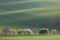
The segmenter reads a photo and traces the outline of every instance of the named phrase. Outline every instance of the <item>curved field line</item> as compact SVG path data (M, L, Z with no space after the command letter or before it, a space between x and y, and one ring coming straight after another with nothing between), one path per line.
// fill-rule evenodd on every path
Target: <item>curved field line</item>
M24 3L35 2L40 2L38 1L17 1L15 2L10 2L4 3L0 3L0 5L8 5L15 4Z
M24 12L29 12L39 10L45 10L50 8L31 8L29 9L20 10L12 11L4 12L0 13L0 15L7 14L17 13Z
M29 9L20 10L12 11L4 12L0 13L0 15L9 14L19 13L24 12L30 12L40 10L44 11L42 10L53 10L54 9L55 11L55 8L31 8ZM56 12L54 12L46 13L38 15L39 16L51 16L56 15L60 15L60 12L58 11Z

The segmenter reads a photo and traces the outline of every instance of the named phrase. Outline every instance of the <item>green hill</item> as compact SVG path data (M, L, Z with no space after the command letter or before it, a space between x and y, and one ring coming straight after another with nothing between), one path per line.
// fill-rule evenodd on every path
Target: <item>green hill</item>
M7 26L15 28L42 28L42 27L46 28L50 28L50 29L54 28L59 29L60 27L60 18L59 20L60 16L60 4L59 0L0 0L0 26L2 27L3 26Z

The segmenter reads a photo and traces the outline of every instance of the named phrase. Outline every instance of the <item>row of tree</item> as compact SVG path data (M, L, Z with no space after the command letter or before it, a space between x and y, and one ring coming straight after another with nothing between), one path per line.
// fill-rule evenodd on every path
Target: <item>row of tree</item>
M9 35L13 36L11 35L32 35L34 32L33 33L31 29L19 29L18 31L14 29L10 29L9 27L4 27L0 33L0 35L7 35L5 36ZM48 28L41 28L43 29L39 29L37 33L40 34L48 34L49 32ZM57 30L55 29L53 29L52 32L52 34L57 34Z

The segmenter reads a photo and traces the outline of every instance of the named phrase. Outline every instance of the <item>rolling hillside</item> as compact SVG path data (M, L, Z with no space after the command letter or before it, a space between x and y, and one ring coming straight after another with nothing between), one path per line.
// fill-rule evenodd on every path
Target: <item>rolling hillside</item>
M18 28L39 28L44 27L51 28L49 29L55 28L59 29L60 27L60 1L58 0L0 0L0 26L3 27L1 26L6 26L7 24L7 26L15 28L15 27Z

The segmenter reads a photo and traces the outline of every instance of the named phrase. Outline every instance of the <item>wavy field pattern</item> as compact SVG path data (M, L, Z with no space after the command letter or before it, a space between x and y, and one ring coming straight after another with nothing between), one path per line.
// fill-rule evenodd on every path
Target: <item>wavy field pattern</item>
M35 27L39 28L42 27L55 28L59 29L60 27L60 18L59 20L60 16L60 1L58 0L0 0L0 26L7 26L5 25L18 28L35 28L33 27L37 28Z

